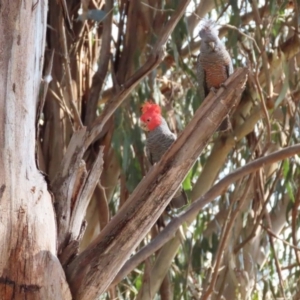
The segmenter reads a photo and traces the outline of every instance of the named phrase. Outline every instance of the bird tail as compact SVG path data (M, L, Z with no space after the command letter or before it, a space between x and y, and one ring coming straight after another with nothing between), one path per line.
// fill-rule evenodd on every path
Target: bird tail
M170 205L171 208L180 208L187 204L188 203L188 199L186 194L184 190L180 189L181 190L178 190L176 194L175 194L173 199L171 200Z
M182 207L188 203L188 199L186 194L184 190L180 189L179 189L174 196L174 197L169 204L166 209L166 212L160 216L156 223L157 223L158 228L164 228L165 226L164 218L164 214L168 214L169 213L171 209L177 209Z

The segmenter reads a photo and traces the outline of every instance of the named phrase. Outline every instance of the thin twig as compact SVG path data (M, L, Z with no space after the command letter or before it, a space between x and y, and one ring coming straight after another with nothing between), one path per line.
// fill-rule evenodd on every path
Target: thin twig
M153 253L162 247L165 243L174 238L176 230L185 222L188 222L196 217L200 210L206 205L225 192L228 186L240 178L256 171L263 166L265 166L292 156L298 154L300 151L300 144L297 144L278 151L277 151L257 159L233 172L221 180L204 195L199 198L183 213L177 217L174 217L161 233L159 233L155 239L127 261L114 280L112 284L117 284L120 280Z
M243 195L241 197L236 209L233 212L232 209L229 210L228 215L227 222L225 222L225 225L221 236L221 240L219 246L217 250L215 263L213 267L213 273L211 281L209 286L204 293L201 299L203 300L207 300L210 296L214 289L219 273L219 269L224 253L225 248L227 244L229 236L230 236L230 232L232 229L235 221L239 213L241 208L248 197L247 196L250 190L254 176L252 173L247 181ZM231 204L231 209L235 203L235 201L234 200Z
M149 5L149 4L146 3L141 1L140 3L145 6L155 11L166 12L174 12L174 9L159 9Z
M295 202L292 209L292 238L294 246L296 246L298 241L296 236L297 234L297 219L299 210L300 202L300 189L299 187L296 196ZM299 265L300 265L300 257L299 252L298 254L296 250L295 253L296 259Z
M270 190L269 189L269 194L263 205L262 209L258 217L257 218L252 230L248 237L244 239L245 240L235 247L234 252L234 253L238 253L240 249L242 249L254 236L255 238L257 228L260 224L260 222L264 216L264 212L267 205L268 204L275 189L278 181L280 178L281 171L283 166L283 162L280 166L275 179Z
M64 23L63 19L60 19L60 29L62 46L64 54L63 56L67 81L66 86L68 93L68 97L66 97L73 113L73 116L75 124L75 130L83 127L79 113L76 106L75 107L74 98L72 84L72 78L70 68L70 62L67 44L67 40L66 36Z
M68 108L65 104L65 102L61 99L59 97L55 92L53 89L49 88L49 93L51 93L56 101L57 101L59 106L68 116L71 121L71 119L72 115Z
M65 18L68 25L71 30L73 29L72 22L71 22L68 10L68 7L66 3L66 0L60 0L57 2L60 2L62 8L62 12L64 17Z
M131 92L143 78L148 75L151 71L157 67L164 57L164 47L171 33L174 29L176 25L184 13L186 8L190 1L186 0L181 2L176 11L172 16L168 22L163 28L156 43L153 48L153 50L145 64L140 68L123 84L118 92L109 100L108 100L104 109L101 114L94 122L91 126L89 137L86 142L86 146L89 146L94 140L102 131L105 124L116 110Z
M217 23L220 19L228 9L231 5L230 1L227 3L226 3L219 15L216 21Z
M255 39L249 35L246 34L240 30L235 26L229 24L225 24L224 26L223 24L223 27L228 28L235 30L241 35L251 40L254 44L257 51L259 55L261 55L261 51Z
M40 117L44 107L46 97L48 90L49 83L51 82L52 78L51 74L52 74L53 61L54 55L54 49L52 49L51 52L49 61L47 66L45 70L45 73L43 77L43 81L41 84L39 96L39 100L36 119L36 125L38 129L39 127L38 125Z
M299 22L298 19L299 15L299 11L298 2L295 0L294 2L293 0L294 10L294 14L295 26L294 24L295 28L295 32L294 35L297 39L298 38L299 30L299 24L298 26Z
M256 72L254 78L255 84L257 88L260 99L260 101L262 105L263 111L266 118L267 126L267 140L269 144L271 141L271 128L269 116L266 105L262 90L262 88L259 81L258 76L258 72Z
M110 54L111 48L110 43L111 45L112 22L112 18L113 0L108 0L110 1L106 1L105 9L106 13L105 18L103 22L103 30L101 48L99 56L99 63L97 72L93 75L92 84L90 91L89 98L87 102L85 117L84 121L87 126L90 126L96 118L96 113L97 105L100 93L102 89L105 78L108 68L111 55Z
M294 249L297 251L300 251L300 248L288 242L284 239L275 234L271 229L265 226L261 223L260 222L260 226L272 236L281 241L285 244Z
M282 275L281 268L278 258L278 257L275 250L273 236L267 231L270 234L268 234L271 247L273 249L273 253L275 261L275 264L279 279L281 291L281 293L284 299L286 299L284 289L283 279ZM265 209L265 217L271 232L272 225L271 221L270 216L266 208Z
M293 264L282 267L282 270L290 270L294 268L298 268L299 266L299 264L297 263L293 263Z
M261 32L260 25L261 27L262 23L259 12L257 2L256 0L251 0L254 17L256 24L258 39L258 44L261 51L262 59L262 63L264 71L266 78L267 96L267 100L272 99L273 95L273 86L271 78L270 68L268 62L268 60L265 48L266 48L266 45L263 45L263 41L262 43L263 38Z

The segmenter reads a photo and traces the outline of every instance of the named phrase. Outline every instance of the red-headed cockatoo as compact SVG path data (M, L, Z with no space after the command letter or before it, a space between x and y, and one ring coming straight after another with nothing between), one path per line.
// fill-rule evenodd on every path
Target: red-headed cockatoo
M154 103L150 102L146 102L142 107L142 114L140 118L140 123L142 128L147 132L146 145L146 150L148 159L151 165L155 164L160 160L163 155L177 138L175 134L171 132L168 125L166 121L161 114L161 110L160 106ZM174 196L170 204L172 208L179 208L187 204L187 196L183 190L179 189Z

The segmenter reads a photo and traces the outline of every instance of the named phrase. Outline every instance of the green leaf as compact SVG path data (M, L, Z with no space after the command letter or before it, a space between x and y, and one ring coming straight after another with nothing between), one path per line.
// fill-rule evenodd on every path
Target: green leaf
M293 203L294 201L295 203L294 193L292 185L290 181L287 181L286 184L286 188L289 196Z
M283 163L283 172L284 178L287 178L287 176L289 172L290 168L289 164L289 160L287 159L285 159Z
M285 98L289 87L289 71L290 71L287 63L283 62L283 70L285 75L285 79L284 80L283 85L277 99L276 99L274 108L277 108L282 102Z
M184 190L191 190L192 188L191 180L192 178L192 170L190 170L183 182L182 185Z
M142 277L140 274L137 278L136 276L135 285L136 289L139 290L141 288L142 284Z

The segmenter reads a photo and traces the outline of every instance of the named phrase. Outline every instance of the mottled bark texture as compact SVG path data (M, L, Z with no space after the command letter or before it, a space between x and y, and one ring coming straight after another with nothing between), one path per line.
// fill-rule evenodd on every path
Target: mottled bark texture
M1 238L0 253L0 299L71 299L69 288L66 282L65 275L56 254L56 229L54 212L51 198L44 178L37 168L35 160L35 129L37 102L42 72L46 25L47 1L39 1L35 3L18 0L11 1L7 0L0 2L0 125L1 131L0 138L1 148L0 171L0 234Z

